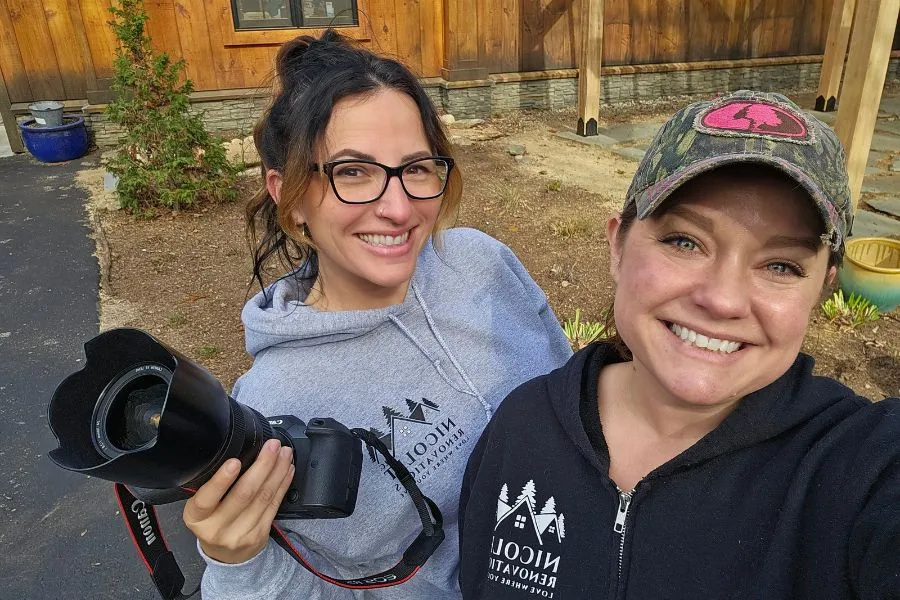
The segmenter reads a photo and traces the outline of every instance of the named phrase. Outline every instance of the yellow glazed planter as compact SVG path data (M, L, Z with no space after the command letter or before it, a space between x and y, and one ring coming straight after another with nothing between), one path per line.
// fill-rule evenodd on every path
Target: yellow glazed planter
M851 238L847 241L844 261L839 273L840 287L848 297L851 292L862 296L877 306L882 313L891 311L900 304L900 241L887 238L870 237L868 238Z

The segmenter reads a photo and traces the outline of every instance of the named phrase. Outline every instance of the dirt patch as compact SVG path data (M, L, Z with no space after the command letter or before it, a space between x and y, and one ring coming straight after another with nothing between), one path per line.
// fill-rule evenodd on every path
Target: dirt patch
M466 184L459 225L475 227L503 241L513 249L544 290L561 321L582 310L582 319L598 320L611 301L612 291L604 230L606 221L619 208L637 164L601 148L560 139L555 133L572 127L576 121L574 111L536 111L512 114L472 128L451 130ZM240 311L248 293L251 271L243 228L241 204L211 206L200 210L167 214L151 221L136 220L118 210L109 210L109 194L103 192L102 171L83 173L77 181L91 191L91 212L102 272L101 327L128 326L144 328L186 355L204 364L228 387L251 363L244 350ZM816 311L804 349L818 359L818 372L841 379L859 393L875 399L900 394L900 316L895 312L854 331L840 331ZM651 121L673 110L668 104L636 105L604 110L604 125ZM507 152L510 143L525 145L525 154L517 159ZM243 182L248 194L256 184L251 179Z

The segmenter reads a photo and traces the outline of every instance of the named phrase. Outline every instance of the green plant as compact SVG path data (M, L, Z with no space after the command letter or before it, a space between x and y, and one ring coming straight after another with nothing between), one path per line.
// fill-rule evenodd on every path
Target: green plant
M221 349L213 345L204 345L198 348L197 353L200 358L205 359L213 358L221 353Z
M843 291L839 289L823 302L822 307L823 312L830 321L853 329L865 323L875 321L880 318L880 313L875 305L865 298L854 293L850 294L849 298L845 299Z
M605 324L601 322L596 322L582 321L580 308L576 308L575 314L574 318L566 320L563 324L563 330L570 343L575 351L579 350L596 340L601 338L610 337L612 332L608 331Z
M548 183L547 189L551 192L558 192L562 190L562 182L559 180L553 180Z
M176 327L184 325L187 321L186 317L181 313L176 311L169 314L168 319L169 324Z
M131 212L142 215L153 215L157 208L177 209L203 202L229 200L236 196L235 181L237 169L229 164L223 147L206 131L200 116L190 113L189 95L193 90L192 81L182 77L185 67L184 61L172 62L168 54L155 52L145 28L147 17L142 0L119 0L119 6L109 8L113 18L109 23L118 41L112 86L116 98L106 108L107 118L124 129L122 146L106 167L120 178L117 187L120 205Z
M564 238L569 238L588 233L591 227L589 221L582 217L568 217L554 221L550 225L551 233L556 236Z

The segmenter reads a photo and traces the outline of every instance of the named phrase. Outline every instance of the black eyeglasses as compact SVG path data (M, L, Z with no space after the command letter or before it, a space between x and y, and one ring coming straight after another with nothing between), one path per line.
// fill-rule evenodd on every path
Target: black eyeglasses
M454 162L450 157L433 156L415 159L394 168L377 162L357 159L348 159L326 162L321 165L313 164L312 169L326 174L339 201L349 204L362 204L374 202L383 195L391 178L397 175L406 194L412 199L425 200L439 197L444 193Z

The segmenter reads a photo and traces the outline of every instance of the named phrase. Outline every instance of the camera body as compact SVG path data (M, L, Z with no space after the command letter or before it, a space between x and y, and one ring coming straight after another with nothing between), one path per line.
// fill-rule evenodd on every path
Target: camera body
M282 502L276 517L280 519L319 519L347 517L352 514L356 503L362 457L359 440L343 425L331 418L313 418L306 424L294 415L283 415L266 418L281 443L293 447L295 470L293 480Z

